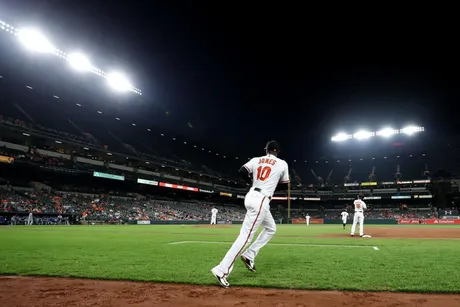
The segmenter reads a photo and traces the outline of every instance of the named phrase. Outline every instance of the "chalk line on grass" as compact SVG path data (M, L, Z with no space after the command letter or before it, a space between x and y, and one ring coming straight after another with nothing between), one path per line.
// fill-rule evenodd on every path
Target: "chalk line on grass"
M378 247L374 246L362 245L351 245L329 244L309 244L289 243L269 243L266 245L277 246L292 246L313 247L335 247L356 248L372 248L375 250L379 250ZM232 244L232 242L207 241L175 241L177 242L172 242L168 243L169 245L190 244Z

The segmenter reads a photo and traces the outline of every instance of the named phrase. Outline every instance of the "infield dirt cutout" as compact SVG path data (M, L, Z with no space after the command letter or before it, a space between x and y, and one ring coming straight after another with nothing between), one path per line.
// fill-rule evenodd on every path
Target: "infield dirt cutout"
M429 227L425 228L405 226L400 227L396 226L388 227L368 227L367 229L365 224L364 227L364 233L372 236L372 238L409 238L432 239L451 239L460 238L460 228L431 228ZM349 232L342 234L327 234L321 235L318 237L339 237L350 236Z
M134 306L138 307L151 306L190 306L194 307L213 306L223 307L228 306L275 306L279 307L290 306L367 306L371 307L402 306L413 306L422 307L431 306L456 307L460 306L460 295L418 294L380 292L376 293L370 292L315 291L297 290L285 290L254 288L243 288L237 287L226 289L215 286L202 286L121 281L110 281L81 279L38 277L0 276L0 300L3 306L22 306L26 307L45 306Z

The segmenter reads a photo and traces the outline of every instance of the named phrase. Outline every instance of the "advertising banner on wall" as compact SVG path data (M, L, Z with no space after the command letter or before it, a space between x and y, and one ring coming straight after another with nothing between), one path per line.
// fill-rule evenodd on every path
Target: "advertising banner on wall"
M304 218L293 218L292 220L292 224L306 224L306 219ZM324 222L324 220L322 219L310 219L310 224L323 224Z
M123 176L106 173L98 172L93 172L93 176L96 177L110 179L118 180L123 181L125 180L125 177Z
M460 219L428 219L420 221L419 219L400 219L399 221L398 219L398 224L445 224L451 224L460 225Z
M357 183L345 183L344 186L347 187L353 187L358 186L361 184Z
M138 178L137 181L139 184L144 184L149 185L158 186L158 182L157 181L149 180Z
M197 188L180 185L167 183L163 182L161 182L160 181L159 186L164 187L176 189L191 191L195 192L199 192L199 189Z
M411 199L411 196L409 195L399 195L395 196L391 196L391 199Z

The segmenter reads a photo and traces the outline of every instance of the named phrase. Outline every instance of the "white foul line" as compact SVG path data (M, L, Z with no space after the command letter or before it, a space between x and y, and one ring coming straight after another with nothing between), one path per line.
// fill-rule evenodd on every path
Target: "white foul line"
M348 245L326 244L308 244L286 243L269 243L266 245L281 246L294 246L315 247L337 247L358 248L372 248L377 251L379 248L375 246L359 245ZM233 242L228 242L208 241L180 241L176 242L173 242L167 243L171 245L188 244L230 244Z

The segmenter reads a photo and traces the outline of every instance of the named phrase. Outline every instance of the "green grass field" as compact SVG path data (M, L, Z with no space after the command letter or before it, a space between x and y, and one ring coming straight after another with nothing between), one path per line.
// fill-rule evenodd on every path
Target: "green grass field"
M210 268L218 264L239 232L240 226L225 228L201 228L194 226L147 225L143 226L20 226L0 228L0 274L40 275L166 282L217 285L216 281L210 272ZM257 273L251 273L238 261L229 280L232 286L248 286L311 289L326 289L460 293L460 240L351 238L320 238L324 234L349 234L349 228L344 231L340 225L280 225L274 239L260 253L256 261ZM399 227L421 227L432 229L439 226L412 225Z

